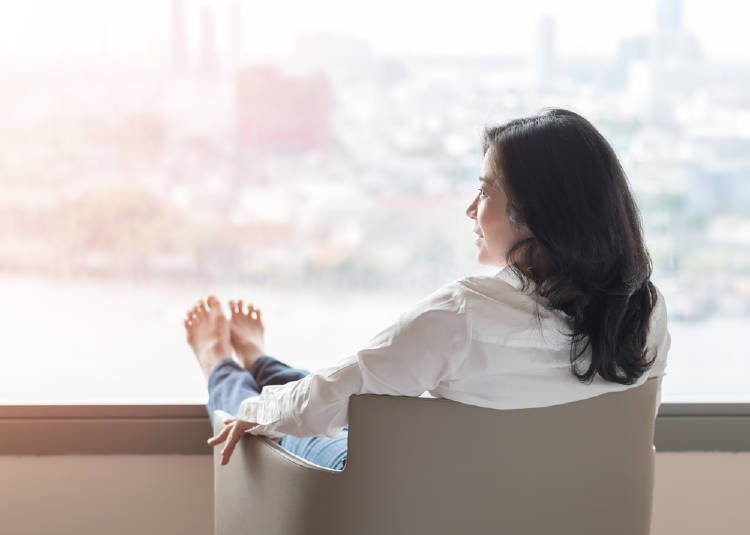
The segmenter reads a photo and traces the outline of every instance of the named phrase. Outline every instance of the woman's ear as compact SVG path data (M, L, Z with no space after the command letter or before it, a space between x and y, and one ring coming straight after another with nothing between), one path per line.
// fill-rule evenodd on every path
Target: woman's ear
M520 215L515 207L508 205L507 212L509 221L512 225L517 231L525 236L528 234L530 237L531 232L523 221Z

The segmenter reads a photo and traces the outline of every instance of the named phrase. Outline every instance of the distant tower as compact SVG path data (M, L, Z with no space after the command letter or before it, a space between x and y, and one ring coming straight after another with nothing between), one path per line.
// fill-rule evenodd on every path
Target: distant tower
M556 45L556 25L555 21L552 17L546 16L540 19L538 24L536 37L535 50L535 57L533 62L534 74L534 83L538 89L549 90L554 88L557 68Z
M187 46L186 23L186 0L172 0L171 19L171 34L172 62L174 70L181 72L185 70L187 66Z
M240 144L245 148L278 151L301 151L311 149L326 149L331 145L331 117L333 97L331 84L327 76L320 71L306 76L287 76L274 66L257 66L242 69L236 75L236 87L238 132Z
M209 6L204 6L201 10L200 22L201 40L201 69L206 72L211 72L216 70L216 55L214 37L214 24L213 9Z
M656 25L656 31L659 33L666 33L677 34L682 31L683 13L682 4L682 0L660 0L657 8Z
M673 93L685 84L681 77L681 71L684 67L684 61L683 54L685 39L682 26L682 0L659 0L657 7L654 32L652 40L650 63L650 77L649 112L653 121L667 124L674 122L674 104Z
M235 70L239 69L242 65L244 57L242 14L241 4L239 0L235 0L230 3L228 11L228 40L230 63L231 67Z

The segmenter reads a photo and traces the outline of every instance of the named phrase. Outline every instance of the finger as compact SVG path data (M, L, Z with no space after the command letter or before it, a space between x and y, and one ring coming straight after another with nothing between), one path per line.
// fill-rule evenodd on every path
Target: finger
M208 444L213 446L220 443L224 441L233 428L233 425L228 425L217 435L208 439Z
M234 426L231 434L224 448L221 453L222 455L221 465L227 464L231 456L235 446L238 441L240 437L239 430L238 426Z
M208 439L207 442L209 445L214 446L219 444L225 440L231 430L231 425L226 427L218 434Z

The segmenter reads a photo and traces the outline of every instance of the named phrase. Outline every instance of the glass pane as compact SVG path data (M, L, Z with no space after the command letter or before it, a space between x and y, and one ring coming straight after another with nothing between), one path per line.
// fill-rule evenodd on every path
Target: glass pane
M0 376L0 403L206 403L205 381L185 340L184 311L211 292L224 301L242 298L263 308L268 353L307 370L329 365L352 353L413 303L446 282L467 274L496 272L477 264L472 226L464 211L475 193L482 127L556 106L578 110L603 132L618 153L640 205L656 283L667 299L672 344L662 401L750 401L750 360L741 336L750 324L750 113L750 47L744 47L746 8L717 9L715 3L648 0L616 4L588 1L520 3L467 1L458 9L426 2L377 2L364 17L356 3L283 1L262 5L238 1L135 1L117 4L82 0L33 0L0 6L0 278L3 372Z

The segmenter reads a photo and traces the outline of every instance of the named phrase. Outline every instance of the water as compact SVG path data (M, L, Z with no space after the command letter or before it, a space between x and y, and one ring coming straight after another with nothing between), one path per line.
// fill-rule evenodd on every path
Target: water
M4 373L0 379L0 403L64 404L69 403L205 403L207 399L205 379L187 342L183 322L186 312L199 298L214 294L221 300L228 316L228 299L242 299L261 308L266 329L266 353L292 365L310 370L332 364L354 352L385 326L395 321L401 313L423 295L372 295L349 292L338 294L272 290L244 285L165 284L83 281L56 282L30 277L2 276L0 280L2 340Z
M27 276L0 276L0 291L4 306L0 308L3 374L0 378L0 404L206 404L207 398L205 379L185 339L184 314L200 298L214 293L226 307L228 300L241 298L262 308L266 332L266 353L295 366L312 370L333 364L353 353L368 340L426 294L396 294L278 290L242 285L134 283L75 280L59 282ZM750 353L743 338L750 324L747 317L714 318L698 323L670 322L672 342L663 389L663 402L750 402Z

